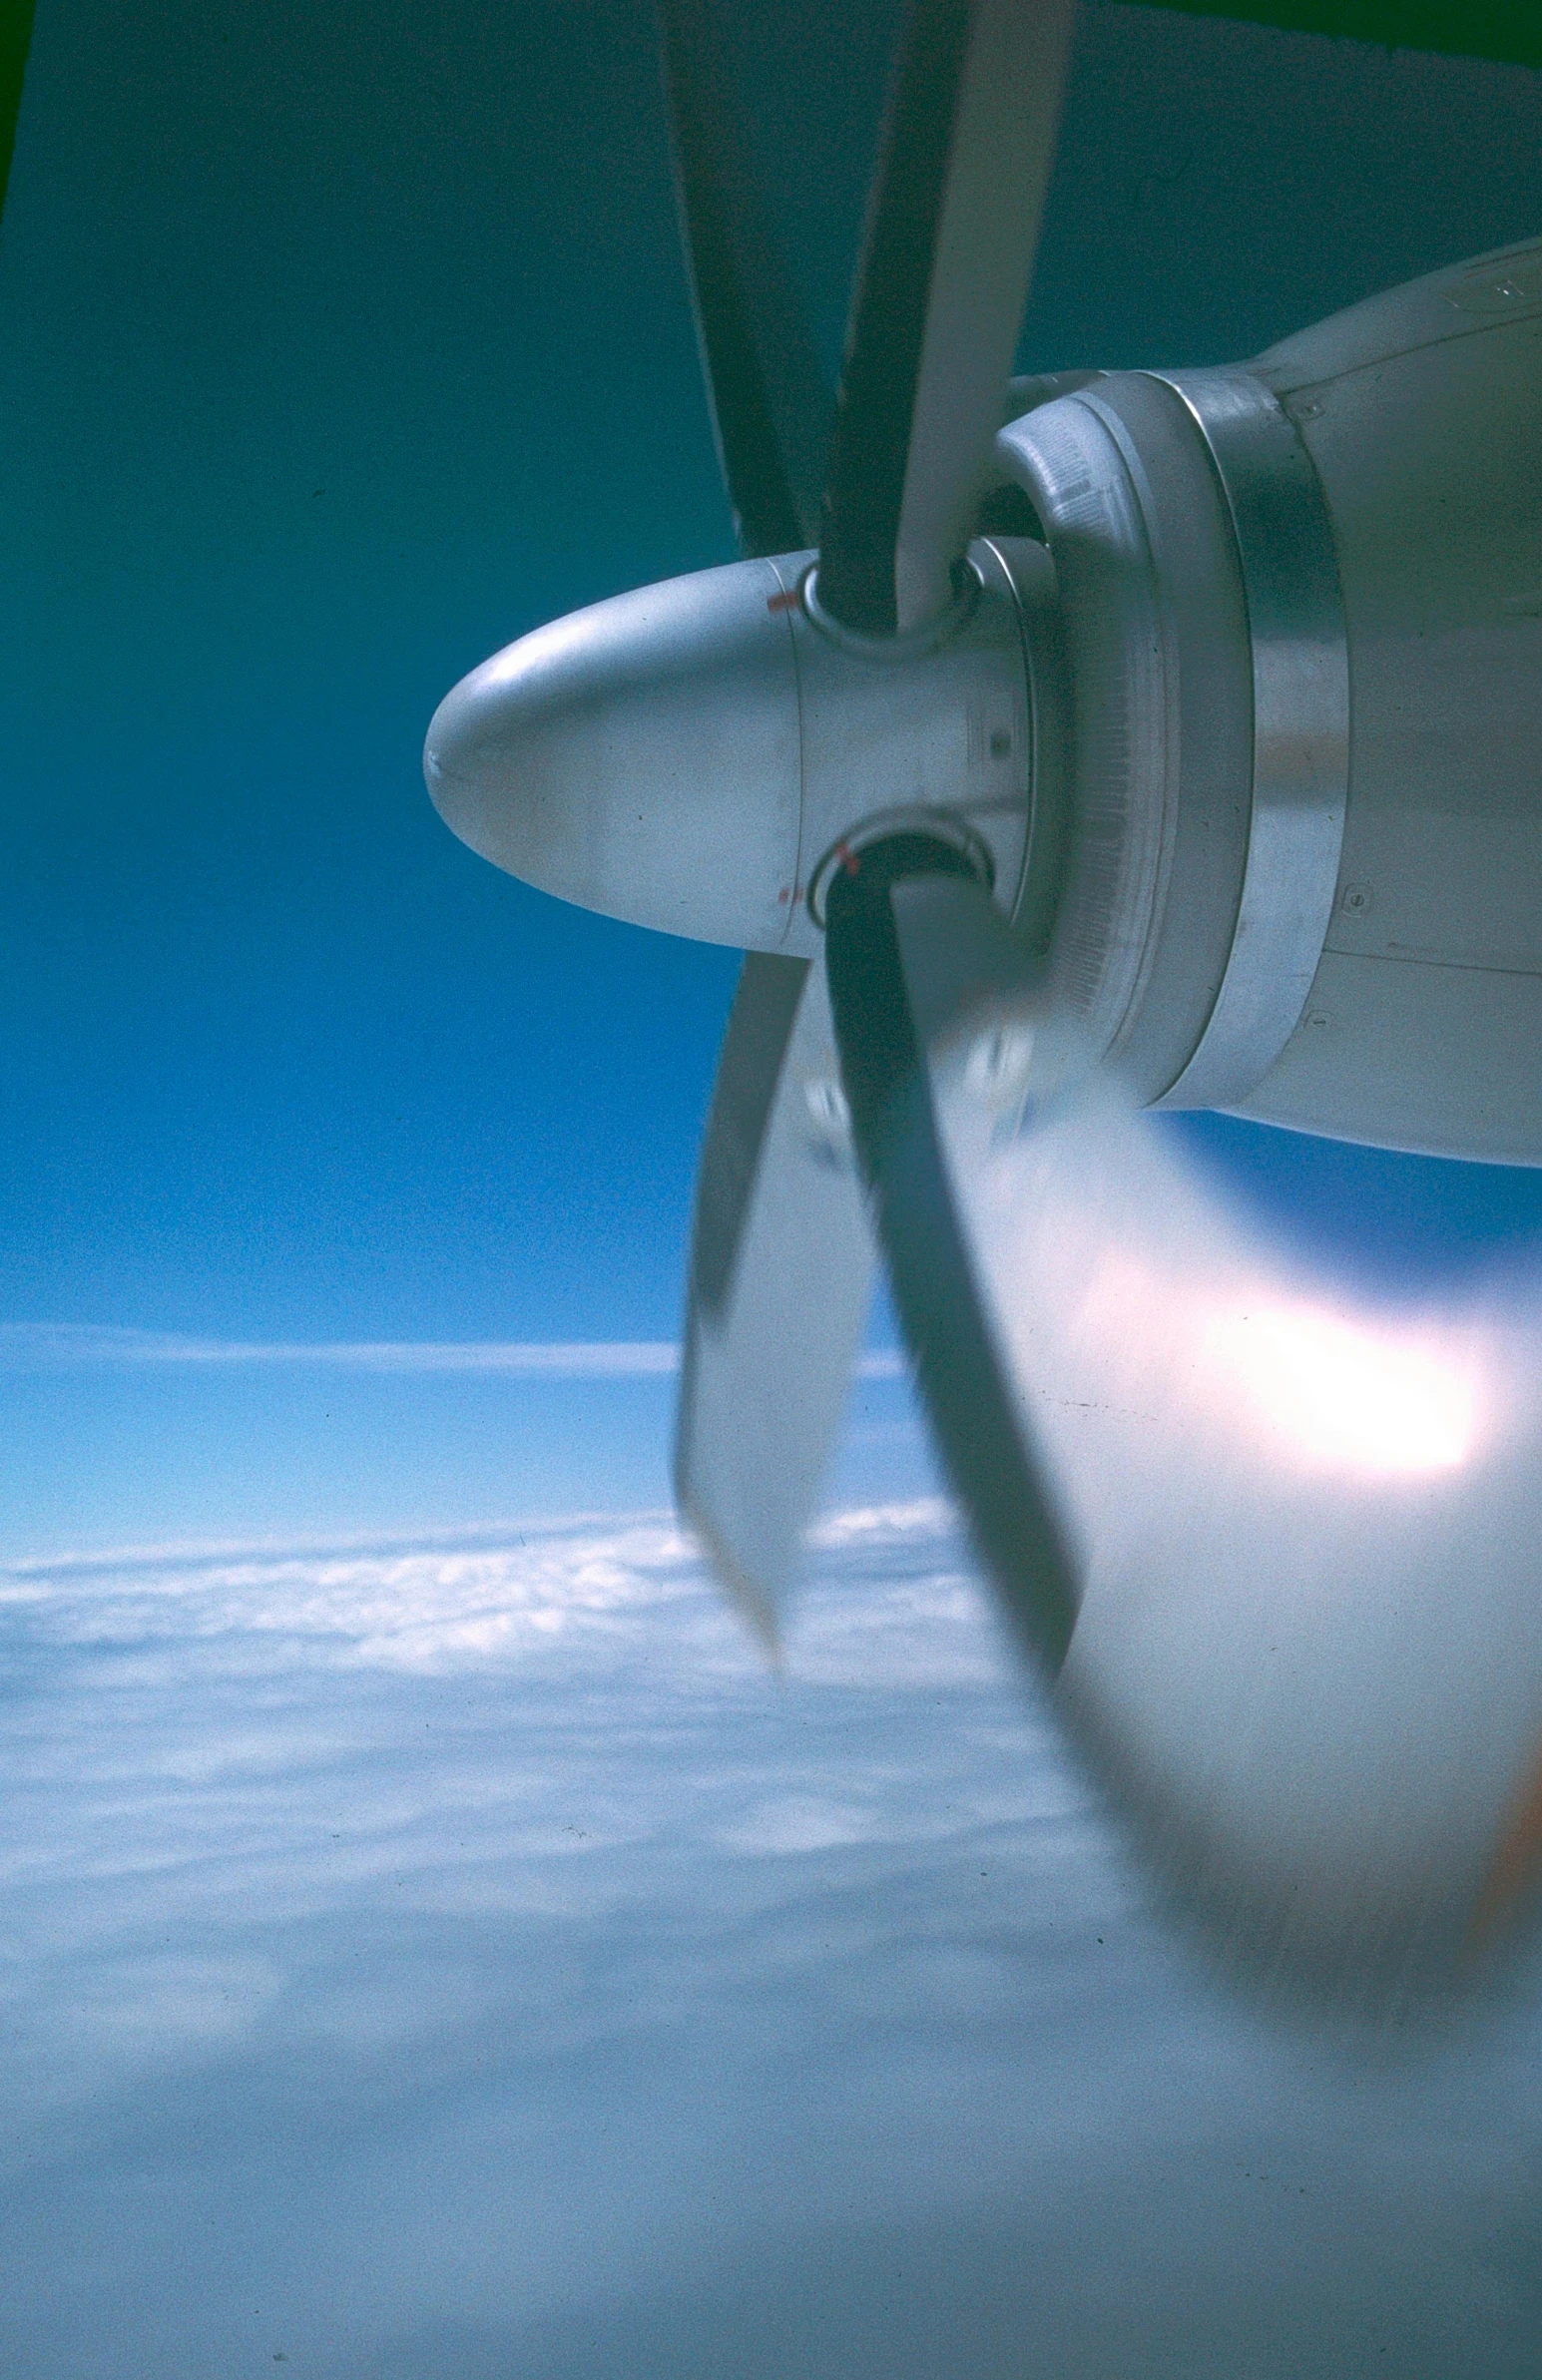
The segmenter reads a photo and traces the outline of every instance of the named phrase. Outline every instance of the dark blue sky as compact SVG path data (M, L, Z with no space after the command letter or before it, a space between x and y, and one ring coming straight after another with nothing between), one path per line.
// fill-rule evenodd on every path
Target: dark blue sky
M417 754L436 699L474 661L540 619L626 586L730 555L679 256L648 11L641 1L291 1L248 12L215 0L42 0L0 249L0 503L7 523L0 684L6 734L0 1317L270 1338L663 1338L675 1332L694 1155L735 958L582 916L500 877L452 841L426 803ZM1097 5L1084 20L1022 364L1208 362L1242 354L1379 284L1533 231L1542 220L1542 99L1537 76ZM864 0L773 0L729 12L731 38L795 262L833 366L894 12ZM1395 1270L1533 1226L1534 1181L1368 1159L1221 1127L1211 1141L1296 1219Z

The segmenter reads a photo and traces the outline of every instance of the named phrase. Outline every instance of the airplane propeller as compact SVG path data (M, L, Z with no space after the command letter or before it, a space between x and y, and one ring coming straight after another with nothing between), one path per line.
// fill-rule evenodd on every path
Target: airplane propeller
M1051 166L1073 15L1070 0L922 0L912 9L892 87L832 418L735 124L703 0L661 0L662 46L682 224L721 461L744 552L779 552L806 542L811 457L828 455L817 552L805 598L850 636L895 644L946 613L983 490L1005 399ZM876 922L865 902L831 899L825 954L810 963L763 953L748 958L729 1026L704 1147L691 1267L676 1468L678 1498L757 1628L770 1637L837 1432L870 1292L870 1234L846 1121L853 1082L865 1079L871 1017L857 1015ZM912 1205L902 1190L880 1193L877 1211L895 1280L911 1277ZM974 1425L955 1417L939 1339L926 1391L943 1443L977 1444ZM946 844L900 842L914 873L960 864ZM1046 1533L1037 1519L1022 1540L994 1531L1017 1579ZM846 989L838 1062L831 1035L825 964ZM859 1165L882 1186L894 1162L863 1137ZM889 1001L898 1024L905 992L896 980ZM852 881L871 884L876 853ZM1061 1642L1064 1613L1044 1642Z
M920 0L911 13L893 90L847 332L817 570L818 599L827 615L856 633L883 637L914 630L943 612L972 529L1013 361L1053 157L1072 18L1067 0Z
M702 1149L675 1457L678 1498L723 1581L771 1647L837 1435L880 1250L931 1426L999 1603L1073 1740L1192 1909L1253 1965L1379 1995L1409 1976L1459 1976L1524 1906L1542 1864L1542 1662L1533 1517L1542 1507L1541 1297L1511 1318L1378 1313L1302 1274L1227 1209L1144 1109L1213 1109L1394 1148L1542 1164L1536 789L1542 779L1541 481L1531 466L1542 397L1542 242L1450 267L1365 301L1238 366L1009 378L1049 179L1072 24L1071 0L914 0L905 23L833 401L742 141L709 0L660 0L663 72L686 253L716 438L743 558L550 621L474 669L439 705L424 749L432 799L470 847L532 885L641 925L746 951Z

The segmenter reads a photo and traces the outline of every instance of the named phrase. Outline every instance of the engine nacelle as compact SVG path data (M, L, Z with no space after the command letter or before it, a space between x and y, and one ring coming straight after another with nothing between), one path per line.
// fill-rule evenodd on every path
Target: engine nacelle
M1455 267L1378 296L1281 344L1245 370L1106 375L1008 425L997 456L1040 511L1056 572L1069 686L1067 872L1052 946L1057 980L1097 1047L1151 1105L1221 1108L1309 1131L1439 1154L1542 1163L1542 243Z

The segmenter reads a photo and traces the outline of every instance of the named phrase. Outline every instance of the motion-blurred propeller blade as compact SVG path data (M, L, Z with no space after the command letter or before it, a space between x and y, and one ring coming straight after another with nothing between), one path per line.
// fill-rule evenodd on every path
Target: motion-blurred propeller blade
M909 630L941 611L949 600L952 568L965 549L989 460L1024 306L1052 163L1074 0L914 0L889 111L848 328L820 550L817 593L823 610L848 629L879 637Z
M705 0L659 0L661 52L682 230L715 435L743 555L758 556L802 549L815 543L833 408L822 370L770 226L729 97L728 80Z
M822 963L755 953L747 957L722 1054L699 1176L676 1455L676 1495L722 1578L768 1645L776 1644L778 1612L839 1426L869 1300L873 1248L840 1086Z
M873 845L826 893L831 998L857 1147L874 1187L880 1236L935 1431L993 1579L1042 1666L1056 1672L1059 1709L1188 1910L1233 1963L1274 1986L1306 1987L1375 2011L1469 1978L1534 1897L1542 1865L1542 1634L1536 1598L1536 1518L1542 1506L1542 1413L1536 1288L1442 1312L1382 1309L1295 1266L1214 1193L1167 1129L1086 1070L1039 996L1032 960L960 857L917 834Z
M854 856L826 893L827 961L836 1037L857 1148L875 1196L876 1218L898 1309L939 1447L1013 1624L1043 1666L1058 1672L1076 1621L1076 1578L1068 1540L1031 1431L1025 1424L957 1215L934 1095L978 1109L989 1129L1022 1109L1040 1010L1037 970L962 857L923 834L894 835Z
M1212 1188L1173 1129L1090 1083L1040 1107L1028 1131L968 1141L951 1113L942 1129L956 1213L1019 1405L1076 1537L1082 1588L1074 1637L1056 1688L1060 1708L1187 1911L1197 1913L1229 1962L1276 1987L1306 1985L1374 2011L1472 1978L1534 1897L1542 1855L1542 1623L1537 1600L1537 1515L1542 1506L1542 1413L1536 1289L1511 1280L1493 1300L1450 1293L1420 1310L1312 1273Z

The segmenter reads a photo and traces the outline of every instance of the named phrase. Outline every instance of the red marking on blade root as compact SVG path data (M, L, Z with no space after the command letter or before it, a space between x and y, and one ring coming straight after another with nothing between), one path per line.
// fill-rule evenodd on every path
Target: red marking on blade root
M767 604L768 611L772 614L786 612L797 607L799 598L796 590L782 590L769 598Z

